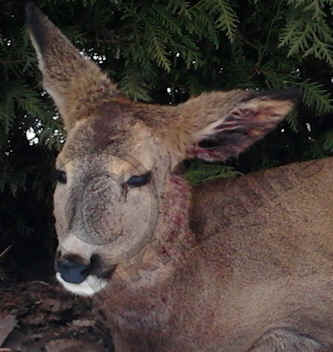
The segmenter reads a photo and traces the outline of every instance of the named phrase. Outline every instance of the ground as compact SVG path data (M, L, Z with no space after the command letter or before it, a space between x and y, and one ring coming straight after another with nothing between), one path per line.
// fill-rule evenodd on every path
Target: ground
M66 292L56 283L40 281L12 282L6 281L0 281L0 352L102 352L113 352L111 333L103 323L103 318L92 312L91 301L86 298L76 297Z

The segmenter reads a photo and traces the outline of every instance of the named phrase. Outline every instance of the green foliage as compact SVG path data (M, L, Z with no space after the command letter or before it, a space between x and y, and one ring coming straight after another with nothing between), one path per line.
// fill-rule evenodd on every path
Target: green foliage
M225 164L192 163L186 177L195 184L214 178L233 176L251 171L295 161L323 157L333 153L333 107L332 96L333 74L333 0L274 0L269 2L262 0L237 1L225 0L175 0L165 1L147 0L143 1L125 0L39 0L38 5L84 53L101 65L125 94L136 100L164 104L176 104L204 91L240 88L260 91L297 87L303 92L302 101L297 110L290 114L280 127L238 159ZM65 139L61 121L50 99L41 86L41 76L38 70L36 57L24 27L23 2L9 0L0 2L0 76L2 80L0 87L0 208L4 212L9 203L24 202L27 193L32 205L35 201L51 211L52 170L55 156ZM12 230L26 236L32 231L22 230L34 227L26 219L31 216L30 207L22 205L15 220L19 225ZM6 222L8 215L0 219L0 229L10 241L13 236ZM26 131L30 131L32 140L28 141Z
M298 87L304 92L303 99L302 117L295 113L288 116L286 130L301 133L311 116L332 113L331 79L330 74L333 61L332 48L332 18L333 2L328 0L274 0L268 6L264 0L251 0L247 2L224 0L202 0L194 1L176 0L166 1L100 0L71 1L59 0L43 0L38 4L78 47L102 65L110 74L124 93L136 100L167 103L178 103L193 95L207 90L241 88L250 88L259 90ZM29 42L23 26L23 11L17 7L15 1L1 2L0 71L4 81L0 88L0 147L8 152L12 148L9 136L15 129L35 131L36 138L53 150L61 147L65 137L62 131L61 120L51 118L57 115L50 100L40 86L40 75L37 69L35 54ZM13 124L14 119L20 119L20 124Z
M303 93L303 101L309 108L313 108L317 113L321 115L321 114L328 113L333 111L333 99L331 95L320 83L312 82L307 80L297 85L302 89Z
M326 151L331 152L333 152L333 130L332 130L325 132L324 135L323 147Z
M310 55L311 55L320 60L326 61L331 66L333 66L333 51L332 47L333 41L333 31L327 19L329 12L325 10L325 3L327 3L327 10L332 6L332 1L314 0L305 0L303 1L289 0L290 8L290 12L288 13L287 22L281 33L280 40L280 46L288 46L288 56L301 55L303 59Z
M175 104L203 91L219 89L250 88L258 90L298 87L304 92L301 116L295 112L288 116L284 135L301 136L307 123L316 124L312 116L326 114L333 111L330 73L333 60L332 49L332 20L333 2L328 0L274 0L268 6L264 0L251 0L247 2L224 0L202 0L194 1L176 0L166 1L100 0L71 1L61 0L43 0L38 3L50 17L81 50L98 62L108 71L124 93L136 100ZM52 104L40 85L40 75L37 68L35 54L29 42L23 26L23 10L17 8L15 1L1 2L0 72L5 81L0 88L0 146L8 156L12 149L14 129L18 129L24 137L24 131L34 131L36 139L53 150L59 150L65 138L60 120L52 118L57 115ZM9 188L16 189L24 185L24 177L19 180L14 178L3 178L2 183L12 184ZM330 142L316 136L317 144L325 145Z
M215 22L217 30L222 29L225 33L230 42L234 41L239 21L237 16L235 12L231 6L228 0L218 0L214 1L208 0L201 0L195 5L202 11L206 10L213 18L216 18Z
M241 173L231 166L227 166L220 163L208 163L198 160L196 160L191 163L185 174L186 179L192 184L195 185L212 180L219 178L224 178L233 177L241 175Z

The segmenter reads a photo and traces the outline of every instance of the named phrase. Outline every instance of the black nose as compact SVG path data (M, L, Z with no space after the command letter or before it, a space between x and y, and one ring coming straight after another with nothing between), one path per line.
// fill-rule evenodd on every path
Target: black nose
M72 283L78 284L83 282L89 274L89 266L84 265L68 259L62 259L56 261L56 269L60 274L62 279L67 282Z

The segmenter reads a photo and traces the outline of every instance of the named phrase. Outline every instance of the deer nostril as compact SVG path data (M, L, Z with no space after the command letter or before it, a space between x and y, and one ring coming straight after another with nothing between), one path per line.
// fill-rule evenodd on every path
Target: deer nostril
M90 267L76 262L71 260L65 259L61 259L63 260L57 260L56 263L56 270L59 272L62 279L67 282L72 283L78 284L83 282L87 277L88 276L90 271Z

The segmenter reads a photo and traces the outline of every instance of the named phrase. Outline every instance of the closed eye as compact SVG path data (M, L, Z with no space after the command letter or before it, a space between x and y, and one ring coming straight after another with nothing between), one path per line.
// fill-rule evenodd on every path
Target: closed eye
M55 177L56 181L62 184L66 184L67 182L67 177L65 171L59 170L55 170Z
M127 180L126 184L130 187L138 187L143 186L150 182L151 178L151 172L148 172L142 175L136 175L132 176Z

